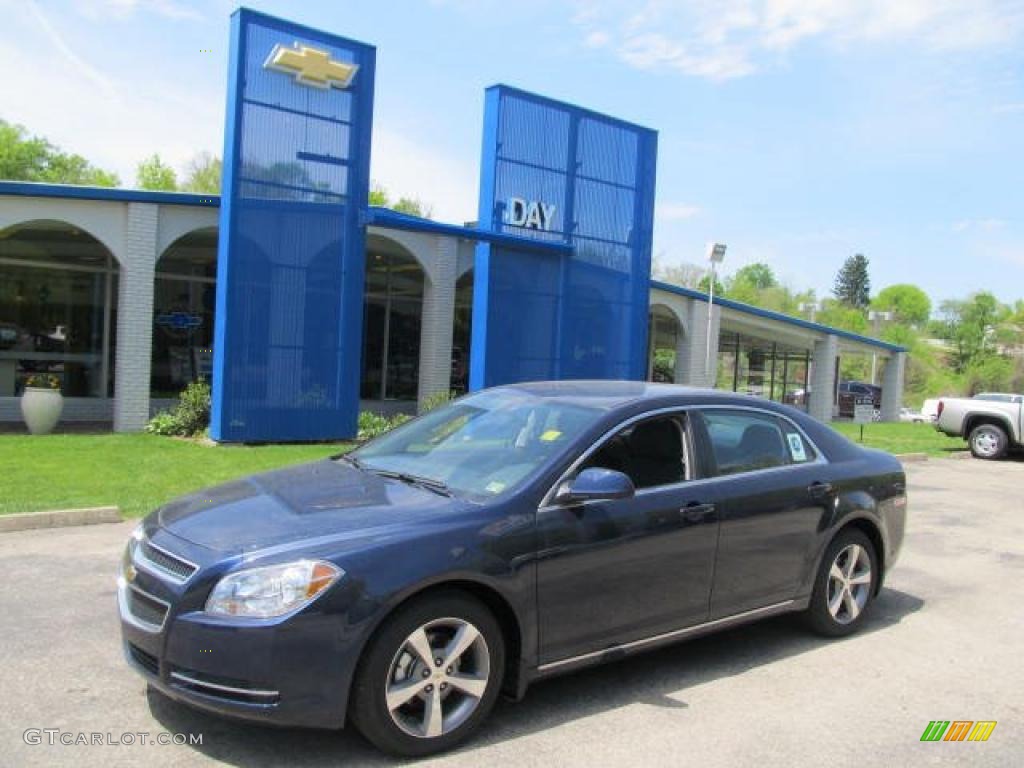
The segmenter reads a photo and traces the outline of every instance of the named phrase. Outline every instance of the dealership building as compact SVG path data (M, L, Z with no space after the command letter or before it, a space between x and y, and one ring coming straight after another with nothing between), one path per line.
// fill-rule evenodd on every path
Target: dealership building
M139 431L152 413L168 406L189 380L210 374L214 322L219 198L192 195L0 182L0 421L20 421L17 398L28 374L43 370L58 373L66 400L64 420L109 422L116 431ZM467 387L472 309L474 250L481 233L473 228L448 225L374 208L367 235L363 341L360 397L364 408L408 411L430 394ZM899 411L905 351L888 343L716 297L711 317L711 344L717 378L713 383L707 370L708 296L700 292L653 281L650 286L648 376L653 379L656 351L674 352L673 380L682 384L719 387L804 405L821 420L833 416L836 362L839 355L875 355L884 362L882 418L894 419Z
M881 371L881 418L897 419L903 388L905 349L876 339L715 297L667 284L650 280L657 136L653 130L503 85L486 90L478 218L472 224L445 224L367 205L375 49L370 46L242 9L233 16L222 197L0 181L0 422L20 421L18 398L29 375L43 371L58 376L65 399L62 420L107 423L116 431L140 431L153 412L169 406L186 384L202 376L213 381L213 439L237 442L351 437L359 409L412 411L431 395L523 380L599 378L671 380L682 384L723 388L797 405L823 421L835 417L840 356L872 355Z

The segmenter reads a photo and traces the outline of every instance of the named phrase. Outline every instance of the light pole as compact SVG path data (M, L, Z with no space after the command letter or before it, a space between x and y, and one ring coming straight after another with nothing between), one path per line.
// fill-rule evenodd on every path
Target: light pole
M727 245L719 243L709 243L707 247L707 258L710 264L709 298L708 303L708 315L706 337L705 378L709 382L711 387L715 385L717 377L717 369L712 373L711 362L711 343L713 312L713 303L716 265L723 261Z
M873 335L877 338L879 325L880 321L890 321L893 317L892 311L883 311L869 310L868 315L868 320L872 323ZM871 377L871 383L874 387L876 383L877 353L872 352Z

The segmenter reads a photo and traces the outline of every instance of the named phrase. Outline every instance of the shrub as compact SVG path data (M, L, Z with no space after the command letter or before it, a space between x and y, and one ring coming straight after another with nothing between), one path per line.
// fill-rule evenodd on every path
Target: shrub
M359 414L357 439L362 441L367 440L382 434L404 423L410 419L408 415L399 413L389 417L368 411L363 411Z
M458 396L454 391L439 391L427 396L422 402L419 409L419 414L424 414L450 402Z
M145 430L149 433L168 436L195 436L203 434L210 422L211 392L210 386L204 379L198 379L187 386L180 396L179 402L173 410L161 412L148 422Z

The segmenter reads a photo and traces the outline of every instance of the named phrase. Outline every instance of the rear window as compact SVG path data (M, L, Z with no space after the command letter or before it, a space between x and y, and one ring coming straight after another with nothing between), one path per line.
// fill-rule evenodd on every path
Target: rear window
M718 474L728 475L814 461L817 457L813 448L803 435L791 423L768 414L744 411L711 409L702 412Z

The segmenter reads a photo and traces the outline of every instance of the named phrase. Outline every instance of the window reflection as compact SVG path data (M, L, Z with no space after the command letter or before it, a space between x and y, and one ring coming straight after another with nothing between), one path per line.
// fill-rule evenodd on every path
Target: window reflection
M35 373L49 373L59 378L62 394L71 397L105 397L113 395L113 353L115 342L117 295L117 264L108 250L92 236L64 222L39 220L0 232L0 396L20 395L27 377Z
M383 238L369 237L367 243L367 257L364 320L363 374L361 388L361 398L378 400L416 400L418 393L418 384L424 274L414 258L397 245Z
M191 382L200 377L209 381L212 370L212 354L216 284L216 264L217 230L212 228L193 232L177 240L158 261L154 285L152 366L151 371L151 395L155 398L174 398Z

